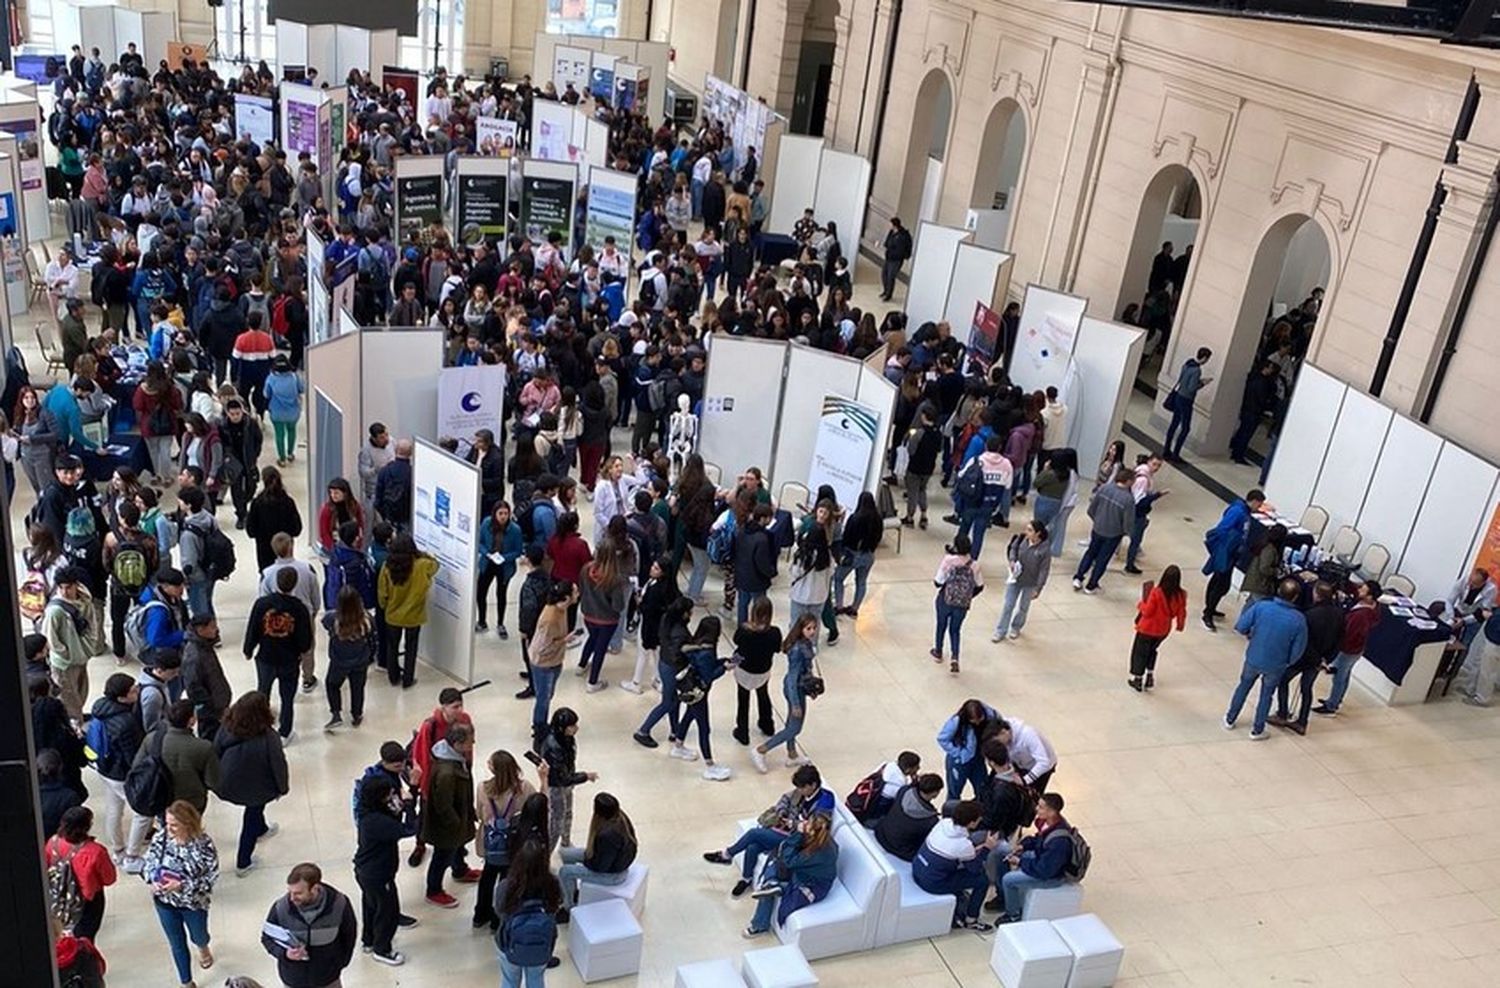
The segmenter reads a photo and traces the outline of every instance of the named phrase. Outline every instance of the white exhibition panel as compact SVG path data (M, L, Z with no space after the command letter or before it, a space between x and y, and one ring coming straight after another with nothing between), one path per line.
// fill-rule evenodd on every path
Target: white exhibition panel
M1443 598L1463 573L1473 545L1489 518L1488 510L1500 469L1452 443L1444 443L1405 551L1395 570L1409 577L1417 586L1417 600L1431 600Z
M789 234L806 209L813 208L817 219L827 218L816 212L819 177L824 145L822 138L799 135L783 135L775 167L775 184L766 225L766 231L781 234ZM853 253L846 248L846 255Z
M1379 459L1370 478L1369 489L1379 492L1378 496L1366 496L1356 524L1365 542L1380 542L1391 551L1393 564L1401 560L1411 535L1414 521L1422 505L1428 482L1443 446L1443 440L1420 424L1397 414L1390 423ZM1402 572L1397 564L1392 571Z
M878 412L876 438L866 476L866 490L874 492L885 474L883 458L890 445L895 406L899 388L885 377L880 366L872 366L867 362L861 362L857 400Z
M537 160L578 163L578 157L570 152L570 148L581 146L583 135L574 135L575 122L580 114L567 104L544 100L535 100L533 106L531 126L532 130L532 154Z
M370 32L360 27L338 24L335 31L335 64L329 81L343 82L351 69L367 70L370 66Z
M1305 364L1300 372L1273 457L1265 488L1266 493L1281 515L1297 519L1313 500L1313 491L1323 466L1327 450L1348 387L1344 383L1311 364Z
M1066 393L1070 436L1045 438L1048 448L1072 447L1076 450L1079 464L1100 463L1104 450L1120 433L1145 336L1143 331L1126 325L1085 317L1080 328L1073 356L1077 385Z
M972 322L977 304L982 303L998 312L1002 310L1013 255L967 242L958 245L950 278L950 284L943 318L951 324L955 337L961 341L968 340L968 328Z
M20 276L5 278L5 301L0 306L4 326L0 333L0 353L8 354L14 342L14 330L10 317L25 317L30 305L30 279L25 275L24 259L18 252L28 248L28 239L23 223L16 223L19 236L0 240L0 269L20 274ZM17 143L13 134L0 132L0 196L10 195L11 209L24 211L23 201L18 194L20 187L17 153ZM0 391L3 391L3 360L0 360ZM3 217L8 221L14 221L15 217Z
M481 478L477 467L419 438L413 456L412 536L420 550L436 558L440 565L428 595L426 632L422 637L419 655L435 668L466 685L473 683L474 636L473 625Z
M45 178L45 159L36 156L44 154L48 142L39 103L34 93L29 94L23 89L13 89L0 93L0 122L30 124L31 135L23 141L23 135L12 130L4 131L15 139L15 143L8 146L15 151L17 172L20 185L18 203L24 215L26 243L35 243L51 238L50 209ZM23 146L35 149L36 155L23 154Z
M307 25L291 21L283 18L275 21L275 32L277 63L279 67L291 65L308 65L308 37L309 29Z
M439 376L443 366L443 330L422 328L385 330L365 328L361 330L362 422L385 422L393 436L437 437L437 393Z
M338 26L333 24L318 24L308 26L307 41L307 65L318 70L320 83L326 81L331 83L340 81L342 77L337 74L338 59L337 46L337 36Z
M1310 501L1329 512L1328 539L1343 525L1354 524L1364 505L1372 476L1381 457L1386 436L1394 416L1393 411L1369 396L1350 387L1345 394L1338 421L1333 431L1320 475L1317 479ZM1394 559L1398 549L1383 542L1391 549ZM1280 442L1289 441L1285 432Z
M341 446L343 455L342 474L358 489L357 455L365 440L360 375L351 371L361 366L360 353L363 334L354 331L308 346L305 354L308 382L308 394L324 393L342 412ZM317 451L325 439L319 435L318 416L310 413L307 417L309 463L317 462ZM303 508L305 517L316 518L324 496L322 490L308 490ZM309 544L317 545L318 535L315 526L305 526L305 535Z
M756 466L769 471L776 444L779 406L781 401L782 379L788 343L716 333L711 339L706 373L698 450L707 462L718 464L724 477L738 476L746 467Z
M918 225L906 304L908 337L924 323L940 321L944 316L959 246L970 239L970 231L923 221Z
M792 345L788 356L779 433L774 464L769 472L774 491L789 480L806 484L817 438L817 424L821 418L823 398L829 393L857 400L862 363L856 360L799 345Z
M383 85L383 66L396 64L398 55L398 35L395 28L370 32L370 62L365 67L369 72L375 85Z
M1087 307L1088 299L1028 283L1025 289L1013 355L1008 366L1012 381L1027 391L1045 390L1049 386L1065 388L1069 359L1075 349L1078 332Z
M605 53L650 69L651 91L648 96L653 102L649 114L653 120L667 111L666 85L671 64L672 46L668 43L633 39L611 38L584 35L550 34L540 30L534 36L531 76L539 86L543 80L551 79L554 70L557 46L565 46ZM512 73L518 75L517 68L513 62Z
M822 151L817 181L814 205L816 218L820 223L832 221L837 224L839 244L852 270L863 232L872 172L871 164L862 156L825 147Z
M607 125L584 114L580 113L584 126L584 142L587 160L590 166L604 168L609 166L609 130Z
M140 48L147 66L154 66L167 57L167 45L178 40L176 15L169 12L145 12L137 15L141 20L141 35Z
M115 14L116 8L112 6L90 6L79 9L78 14L82 42L81 46L87 51L96 46L100 48L102 57L107 65L116 62L120 53L125 50L125 39L117 37Z

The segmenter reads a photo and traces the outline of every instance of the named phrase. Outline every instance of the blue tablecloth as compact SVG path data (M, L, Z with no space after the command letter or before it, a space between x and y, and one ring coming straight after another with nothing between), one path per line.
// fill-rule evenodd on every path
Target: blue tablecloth
M133 398L138 382L126 383L118 380L110 387L110 395L116 403L111 413L111 428L116 433L136 431L136 417L133 405Z
M1368 636L1364 657L1382 671L1385 676L1399 686L1412 664L1415 650L1421 645L1448 640L1452 634L1451 628L1440 622L1437 628L1424 630L1412 626L1407 618L1392 614L1387 605L1379 605L1380 619Z
M107 481L118 467L130 467L138 476L152 469L150 457L143 439L137 434L124 435L117 433L110 440L112 446L128 448L126 452L117 455L105 452L81 451L80 456L88 479L98 482Z
M762 235L760 250L760 263L770 266L775 266L783 260L796 259L798 252L798 246L796 241L789 235L767 233Z

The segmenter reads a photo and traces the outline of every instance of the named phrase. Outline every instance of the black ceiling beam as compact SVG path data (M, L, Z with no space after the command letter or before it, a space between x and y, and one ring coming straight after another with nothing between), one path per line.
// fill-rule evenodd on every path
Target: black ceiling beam
M1500 47L1500 24L1495 19L1500 0L1410 0L1405 6L1347 0L1094 0L1108 5L1138 7L1170 12L1187 13L1265 20L1313 26L1424 37L1448 43L1482 47Z

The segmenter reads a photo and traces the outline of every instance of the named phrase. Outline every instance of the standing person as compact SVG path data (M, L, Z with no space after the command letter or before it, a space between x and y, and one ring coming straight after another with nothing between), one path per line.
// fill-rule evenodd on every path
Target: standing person
M1130 489L1134 479L1132 470L1123 468L1117 471L1113 482L1097 489L1090 500L1087 512L1093 523L1088 546L1080 560L1072 581L1073 590L1093 594L1098 591L1100 581L1119 545L1134 523L1136 504Z
M495 585L496 632L501 641L509 639L505 624L507 608L508 589L524 547L524 539L520 525L513 520L511 506L504 499L496 500L486 522L480 524L478 541L479 565L480 572L475 596L478 614L475 632L480 634L489 630L487 619L487 598L491 584Z
M217 654L220 636L217 620L213 615L200 615L189 620L187 632L182 643L182 662L179 675L183 697L193 702L199 736L211 740L217 733L222 719L233 699L232 691Z
M265 466L261 471L262 491L251 500L246 516L245 532L255 543L258 571L263 571L274 563L277 558L272 541L279 532L295 539L302 534L303 523L296 501L286 492L281 472L276 466Z
M403 819L397 784L384 774L365 779L359 787L356 799L361 811L356 822L357 845L353 861L355 877L361 891L361 943L377 962L393 966L404 964L405 956L393 948L393 938L399 927L401 917L395 880L399 870L399 841L412 835Z
M545 740L541 744L539 753L547 765L547 796L549 807L549 850L559 844L565 848L572 847L571 836L575 787L584 783L598 781L597 772L579 771L576 766L576 736L579 730L579 717L571 708L562 707L553 713Z
M1181 586L1181 571L1176 565L1168 565L1155 585L1148 582L1144 590L1142 600L1138 603L1135 621L1135 633L1130 658L1130 677L1127 684L1138 692L1152 689L1155 684L1154 673L1160 645L1170 635L1174 624L1178 633L1184 629L1186 617L1187 595Z
M914 516L921 515L916 525L925 531L927 527L927 490L932 476L937 470L938 460L942 453L944 437L942 431L937 428L932 410L925 404L918 409L916 423L905 441L908 454L907 468L904 480L905 508L902 524L912 528Z
M321 870L317 865L303 862L293 866L286 880L287 892L270 906L262 929L261 942L266 952L277 960L278 975L286 988L337 988L341 983L341 974L351 961L358 938L357 919L352 905L344 894L324 882ZM275 927L289 934L287 940L278 940L270 935Z
M535 696L532 680L530 653L529 649L537 628L537 623L547 602L552 584L550 576L550 561L541 545L527 545L524 550L528 571L518 594L517 611L522 667L520 677L527 682L526 686L515 694L517 699L529 699Z
M1050 548L1053 559L1061 557L1065 545L1067 523L1077 503L1079 480L1076 451L1069 449L1059 449L1051 452L1047 467L1038 474L1035 485L1036 499L1033 505L1033 519L1046 525L1050 533Z
M1233 572L1248 534L1251 517L1266 506L1265 494L1260 489L1252 489L1241 499L1237 499L1224 512L1214 528L1205 533L1204 542L1209 555L1201 571L1210 578L1206 588L1202 624L1210 632L1218 631L1213 620L1225 615L1216 608L1230 589Z
M562 906L558 914L559 920L566 923L569 910L576 904L580 883L615 886L625 883L631 865L635 861L639 846L633 825L615 797L604 791L594 796L593 812L586 844L582 847L564 847L560 855L562 863L558 873L562 894Z
M375 501L377 480L380 472L394 457L390 434L382 422L373 422L368 428L368 439L358 453L357 464L360 483L360 500L366 525L374 525L376 506Z
M480 829L479 847L483 852L484 864L479 883L472 924L475 929L489 927L493 933L499 925L494 909L495 884L506 877L519 835L517 824L527 800L539 791L524 778L517 760L506 750L496 750L488 759L489 778L480 785L477 795L477 810ZM537 767L541 784L545 788L545 761Z
M277 592L280 572L290 570L296 574L296 584L293 594L305 605L310 620L316 623L323 601L316 570L306 561L295 558L295 541L284 533L278 533L272 540L273 550L276 554L276 561L262 571L258 590L262 595ZM304 693L311 692L317 682L313 650L310 641L307 650L300 656L301 688Z
M622 553L611 542L600 546L600 552L584 569L578 580L580 609L587 632L587 637L578 661L578 675L588 675L587 692L592 693L608 688L609 683L600 675L610 641L616 630L629 593L628 575L622 563Z
M428 554L419 552L411 536L402 531L391 539L388 555L377 580L377 599L383 612L386 627L385 648L386 665L391 685L399 683L404 690L416 684L415 671L421 631L427 620L427 597L438 568L437 560Z
M475 839L477 818L473 781L470 766L474 749L474 731L471 724L451 723L444 737L432 746L430 759L424 773L424 796L420 830L421 840L432 847L426 878L426 898L429 903L444 908L455 908L459 902L443 889L444 871L459 867L464 847ZM473 870L463 864L463 874L466 881Z
M815 618L813 644L817 645L817 629L816 620L820 618L829 599L833 570L831 549L827 526L819 522L805 528L794 551L790 573L790 619L795 623L801 616L810 615ZM829 646L837 643L837 629L836 624L829 638ZM827 509L820 503L818 513L831 517L831 509Z
M104 840L121 869L129 874L139 874L152 823L149 817L134 813L126 800L125 781L145 735L137 708L138 693L133 677L118 671L106 680L101 698L94 703L85 740L95 753L94 767L99 774L102 786Z
M91 940L97 939L105 908L105 888L117 882L117 872L108 850L90 834L94 816L93 811L83 805L66 810L56 831L44 845L44 868L50 871L55 866L71 869L80 907L70 926L73 935ZM53 902L54 910L60 904Z
M774 509L768 504L756 504L741 528L733 537L731 566L736 593L737 622L743 625L755 604L764 599L777 574L777 548L769 527L774 517Z
M685 648L692 638L689 622L694 604L691 597L677 596L666 605L659 622L657 671L661 692L661 698L631 736L636 743L647 748L655 748L659 746L650 733L663 716L667 717L669 725L669 742L673 751L681 747L682 736L677 699L677 683L679 674L688 667ZM686 760L695 760L690 750Z
M795 742L804 728L808 702L823 692L823 681L814 675L818 620L814 613L805 613L791 619L789 631L781 646L787 657L787 667L783 680L783 695L788 705L786 721L782 729L752 749L750 757L757 770L764 775L769 769L765 755L775 747L785 743L788 758L787 765L794 768L810 765L811 760L799 753Z
M161 556L155 535L142 530L141 511L134 499L121 502L117 511L116 526L104 536L102 560L110 578L108 587L111 646L117 661L126 657L125 621L132 603L137 600L159 568Z
M1369 633L1379 621L1378 599L1382 592L1380 585L1373 580L1356 584L1354 603L1345 614L1343 630L1337 653L1331 664L1333 680L1329 695L1315 706L1312 713L1328 716L1336 715L1341 706L1350 681L1353 666L1364 653Z
M342 688L345 682L349 684L351 718L354 728L362 725L368 668L375 660L381 647L374 633L369 614L359 593L353 586L347 584L340 589L335 608L324 617L329 633L329 658L325 686L330 715L324 730L331 731L342 724Z
M501 988L521 988L524 979L526 988L543 988L545 972L552 960L557 934L557 918L562 904L560 884L550 871L548 863L549 855L543 843L527 842L518 847L505 881L496 887L494 906L499 928L494 938L500 954Z
M1134 479L1131 486L1131 493L1135 503L1135 509L1131 524L1124 572L1134 575L1142 575L1143 571L1135 565L1140 555L1145 532L1150 523L1150 513L1156 500L1170 493L1167 489L1155 490L1154 477L1164 463L1164 456L1160 454L1143 454L1134 471Z
M945 782L949 799L962 799L966 784L972 784L976 796L983 796L987 781L985 762L981 754L982 741L989 733L992 726L1003 722L998 711L979 700L971 698L965 701L955 713L946 720L936 736L936 741L945 754Z
M201 813L206 809L209 793L217 790L219 783L219 761L211 741L196 736L192 702L185 700L171 702L143 749L149 746L159 753L160 760L170 773L174 798L189 802Z
M883 520L872 493L865 491L860 493L856 507L844 524L842 554L833 575L832 587L835 613L857 618L859 607L866 595L868 576L874 564L874 555L883 537ZM851 571L856 579L852 604L846 608L843 603L845 582Z
M1171 420L1165 438L1162 455L1168 460L1175 463L1183 462L1181 451L1191 431L1196 395L1213 381L1213 377L1204 377L1203 370L1213 355L1209 347L1200 347L1193 358L1186 360L1180 369L1176 383L1163 404L1171 414Z
M1277 363L1266 359L1247 379L1240 405L1238 427L1228 443L1231 461L1240 465L1251 465L1247 457L1251 439L1261 424L1266 412L1275 407L1277 400L1277 388L1276 381L1279 371Z
M771 930L772 915L782 924L796 911L823 900L831 890L837 875L838 844L833 840L831 820L826 816L815 814L805 818L794 833L787 836L776 849L776 856L768 868L772 876L754 895L758 900L755 912L743 935L747 938L757 937Z
M1031 603L1040 595L1049 577L1052 556L1048 530L1045 524L1033 518L1021 533L1012 538L1007 548L1008 579L1002 612L990 641L997 643L1006 638L1013 640L1019 638L1026 621Z
M891 300L897 278L904 263L912 255L912 237L897 217L892 217L888 231L883 240L883 260L881 274L881 289L880 299L887 302Z
M1288 728L1299 735L1305 735L1313 704L1312 697L1313 685L1320 671L1335 660L1343 636L1345 616L1342 606L1335 601L1333 585L1319 579L1313 586L1312 605L1303 613L1307 624L1307 644L1303 653L1287 668L1277 686L1277 713L1267 720L1275 726ZM1289 685L1294 676L1299 678L1298 688L1300 699L1297 719L1291 718L1289 707Z
M40 495L53 478L55 459L58 455L61 436L58 424L51 411L42 406L39 395L28 383L21 386L11 422L19 446L18 453L22 469L35 494ZM170 462L170 443L162 463Z
M1306 650L1308 639L1307 621L1295 605L1301 594L1300 581L1289 578L1280 581L1275 598L1254 601L1244 610L1236 624L1235 631L1250 638L1240 678L1223 720L1224 729L1232 732L1252 686L1260 680L1260 692L1250 736L1253 741L1266 738L1265 727L1275 689L1287 667L1301 657Z
M39 628L50 645L48 659L53 681L58 687L61 701L75 724L81 725L89 690L88 663L91 657L102 650L94 603L86 586L87 574L81 567L69 565L60 569L54 579L53 593L46 605Z
M249 414L244 402L237 398L232 398L224 403L224 417L216 421L224 456L224 473L236 518L235 527L243 530L246 526L249 509L256 492L259 469L258 460L263 444L263 436L258 422Z
M552 558L552 578L577 585L593 556L587 542L579 533L580 521L575 510L565 510L558 516L555 533L546 540L547 553ZM576 626L579 604L569 609L568 620L570 635L569 646L581 645L585 637L585 629Z
M552 581L529 643L530 688L534 697L532 720L533 749L538 750L547 732L550 705L567 651L567 614L578 598L576 587L567 581Z
M293 738L294 708L302 655L312 648L314 637L312 619L305 604L295 594L298 578L295 570L286 567L277 573L275 591L257 598L247 620L243 649L246 658L255 659L258 691L269 697L272 685L277 683L280 700L279 723L281 737L288 742Z
M179 491L182 514L181 533L179 545L181 565L186 581L189 613L195 616L214 613L213 596L216 583L228 574L218 572L218 562L211 551L210 543L218 528L217 522L209 509L207 496L201 488L195 487Z
M1284 546L1289 533L1284 525L1274 524L1263 531L1257 542L1251 546L1250 558L1240 588L1246 595L1244 605L1245 609L1258 600L1268 599L1275 595L1279 574L1283 564Z
M970 540L972 557L978 560L986 534L995 516L1000 516L1002 527L1008 527L1011 488L1014 478L1012 463L1002 452L1004 441L1000 436L992 434L984 440L983 451L965 464L956 475L954 483L955 500L961 504L958 534Z
M675 501L671 505L679 525L679 538L692 558L692 567L685 593L699 606L703 605L703 588L711 563L706 548L708 532L717 515L714 509L715 489L705 473L702 457L695 452L688 457L677 480Z
M736 718L733 736L741 745L749 746L750 740L748 725L750 699L752 692L756 699L758 728L763 736L769 737L776 733L768 684L773 667L774 656L781 648L783 637L781 629L772 624L773 606L769 598L761 597L754 602L747 622L741 622L736 629L733 641L735 646Z
M263 392L266 398L268 413L272 422L277 453L277 466L283 467L294 461L297 442L297 424L301 414L301 397L305 387L286 356L279 355L272 361L272 369L263 387Z
M638 609L639 624L636 662L632 678L620 684L620 689L639 695L649 688L661 689L661 680L656 676L657 656L661 639L661 620L668 606L682 595L676 584L676 570L669 555L662 555L650 562L648 577L641 591ZM652 678L646 678L649 671Z
M1483 640L1472 643L1458 675L1462 682L1460 688L1466 703L1475 706L1488 707L1493 698L1497 678L1500 674L1500 610L1492 610L1480 629ZM1322 710L1314 712L1336 713L1336 705L1334 710Z
M188 946L189 939L197 949L199 966L206 971L214 964L208 928L208 915L214 886L219 874L218 855L213 841L204 830L200 811L187 801L178 798L165 811L165 827L156 832L146 853L142 874L151 887L155 911L171 951L179 983L184 988L193 988L194 982Z
M685 737L689 723L697 723L699 750L705 763L703 777L710 781L725 781L732 775L729 767L715 762L712 755L708 700L713 683L727 670L727 663L718 657L717 644L722 631L719 619L711 615L701 619L686 650L688 670L681 683L679 695L685 705L679 723ZM686 748L685 743L673 747L670 753L673 757L683 758L691 752Z
M158 361L148 361L145 377L137 387L132 398L132 405L141 435L150 456L154 487L169 487L176 474L175 463L171 454L174 439L177 434L177 421L183 410L181 394L168 375L165 365Z
M214 749L220 762L220 780L216 793L224 801L244 808L235 864L236 877L243 877L256 867L253 855L259 840L276 836L280 826L265 820L265 807L290 792L288 769L281 737L277 733L271 709L265 693L250 691L241 695L229 709L214 741Z
M961 628L975 596L983 592L984 581L978 560L973 552L967 535L959 534L946 549L933 580L936 587L934 645L929 654L937 664L943 662L943 639L946 632L951 650L950 672L957 674L960 670Z

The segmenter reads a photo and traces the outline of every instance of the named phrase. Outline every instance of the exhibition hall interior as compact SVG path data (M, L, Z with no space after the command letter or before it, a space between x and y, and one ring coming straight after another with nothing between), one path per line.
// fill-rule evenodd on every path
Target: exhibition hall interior
M0 0L0 448L5 498L0 739L0 925L13 932L0 987L436 988L455 984L1083 988L1479 988L1500 982L1500 489L1500 270L1500 24L1494 0L362 0Z

